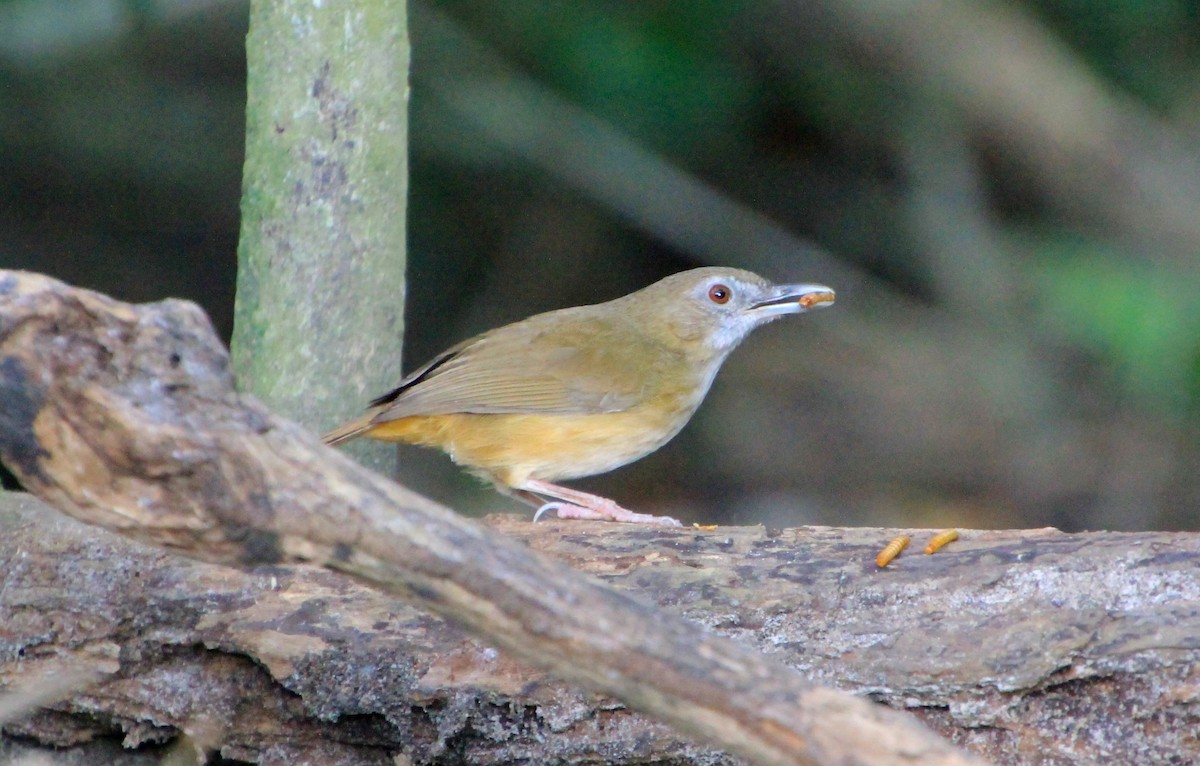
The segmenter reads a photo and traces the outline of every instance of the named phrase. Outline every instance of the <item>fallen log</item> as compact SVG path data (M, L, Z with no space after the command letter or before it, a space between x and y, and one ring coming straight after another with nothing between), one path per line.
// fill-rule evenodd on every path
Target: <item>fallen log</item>
M101 677L92 688L66 688L67 698L8 725L6 731L27 741L84 751L88 762L118 762L105 749L115 739L143 747L188 734L230 759L264 763L386 763L385 753L400 753L412 762L731 763L728 758L624 707L616 700L557 681L414 606L315 566L277 566L248 571L192 561L71 521L22 494L0 495L0 627L0 688L35 688L76 668ZM647 544L638 528L556 522L532 525L524 517L488 518L488 526L646 600L766 650L815 679L915 712L934 729L998 763L1160 763L1197 761L1197 645L1200 634L1200 542L1195 534L1063 534L1049 530L975 532L938 556L906 555L881 572L868 562L883 530L725 528L675 531Z
M0 456L31 492L76 518L200 560L242 567L313 562L351 575L451 619L514 656L559 677L611 696L708 743L759 764L904 763L950 764L976 762L907 716L846 693L813 686L785 664L607 587L432 503L326 449L314 436L235 392L226 354L196 306L176 300L134 307L35 274L0 272ZM219 704L212 715L192 708L179 725L200 747L222 749L222 728L238 711L221 714ZM107 664L88 654L100 674L122 660L122 646L111 645ZM645 546L661 540L662 530L639 530ZM267 761L272 741L255 758Z

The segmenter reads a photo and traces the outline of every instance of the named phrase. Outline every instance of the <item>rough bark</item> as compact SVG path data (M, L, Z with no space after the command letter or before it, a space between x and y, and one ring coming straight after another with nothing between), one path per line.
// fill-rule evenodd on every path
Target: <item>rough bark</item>
M0 682L6 689L45 687L46 680L82 668L96 683L5 727L9 735L88 752L122 737L128 746L172 741L182 733L229 758L264 763L383 763L398 753L417 763L732 762L729 757L703 747L607 698L558 682L446 623L379 591L312 566L271 567L249 572L188 560L71 521L25 496L0 497L0 557L5 575L0 592ZM944 734L999 763L1190 762L1200 757L1195 737L1200 633L1200 536L1192 534L1064 534L1053 531L975 532L934 557L909 552L882 572L870 562L885 530L727 528L669 531L648 538L635 528L593 523L530 523L522 517L492 517L488 526L668 610L770 652L812 678L912 710Z
M693 622L662 612L470 522L331 451L312 435L234 391L226 354L198 309L179 300L134 307L30 273L0 272L0 455L31 491L77 518L207 561L240 566L313 562L348 573L446 617L551 674L613 696L693 736L760 764L972 762L912 719L842 692L811 686L798 672L742 644L699 629ZM661 530L637 530L648 544L659 538Z

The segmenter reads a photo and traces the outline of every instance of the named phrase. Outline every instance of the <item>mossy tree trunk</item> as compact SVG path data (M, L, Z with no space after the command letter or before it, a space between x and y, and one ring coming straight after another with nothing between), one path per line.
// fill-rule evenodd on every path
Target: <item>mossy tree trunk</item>
M288 0L252 1L247 49L248 69L247 132L233 348L234 363L243 388L263 399L272 409L314 429L324 429L359 412L369 398L399 381L403 324L407 166L408 43L405 4L402 0L312 3ZM390 450L359 447L359 457L378 470L387 466Z

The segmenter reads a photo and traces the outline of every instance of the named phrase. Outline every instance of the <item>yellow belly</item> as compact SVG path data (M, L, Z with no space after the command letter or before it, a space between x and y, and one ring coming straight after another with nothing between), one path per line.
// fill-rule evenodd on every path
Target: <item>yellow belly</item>
M626 412L580 415L530 414L452 414L408 417L379 424L364 434L370 438L437 447L446 452L455 462L506 486L520 486L528 478L554 481L603 473L643 457L669 441L685 424L694 410L694 406L686 408L635 408ZM662 409L674 410L665 415Z

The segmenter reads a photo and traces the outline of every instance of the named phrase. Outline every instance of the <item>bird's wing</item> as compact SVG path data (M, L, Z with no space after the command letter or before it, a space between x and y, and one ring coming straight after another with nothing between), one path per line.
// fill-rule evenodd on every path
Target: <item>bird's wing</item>
M553 312L494 330L455 346L405 378L395 390L371 403L379 408L373 422L384 422L410 416L458 413L499 414L588 414L623 411L641 402L671 361L652 344L628 332L620 332L611 320L567 313L578 309L569 309L564 312Z

